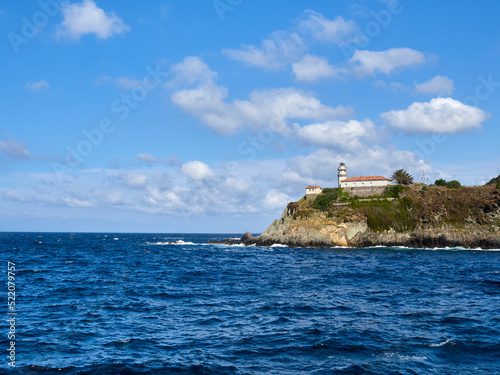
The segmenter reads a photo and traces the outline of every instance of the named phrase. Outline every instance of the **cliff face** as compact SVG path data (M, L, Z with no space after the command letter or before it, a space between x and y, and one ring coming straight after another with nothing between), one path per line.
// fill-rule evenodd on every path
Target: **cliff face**
M330 205L327 210L321 211L313 208L311 200L302 199L288 205L280 219L275 220L262 234L248 241L259 245L285 244L291 246L304 247L308 246L321 247L343 246L348 247L393 246L424 247L455 247L460 246L468 248L500 249L500 190L490 185L480 187L453 189L415 185L402 192L397 200L376 199L364 201L360 200L353 200L344 205Z

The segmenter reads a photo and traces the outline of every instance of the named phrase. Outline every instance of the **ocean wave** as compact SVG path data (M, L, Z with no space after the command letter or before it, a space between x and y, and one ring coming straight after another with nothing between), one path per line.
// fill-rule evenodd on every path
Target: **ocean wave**
M147 242L144 244L151 245L163 245L161 246L168 245L201 245L191 242L186 242L182 240L178 240L176 241L158 242L150 243L152 242Z
M289 247L288 245L280 244L274 244L269 247L285 247L283 248Z

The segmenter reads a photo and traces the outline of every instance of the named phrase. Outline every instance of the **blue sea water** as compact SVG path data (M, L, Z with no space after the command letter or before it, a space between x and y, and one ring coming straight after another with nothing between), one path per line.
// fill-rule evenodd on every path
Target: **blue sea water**
M1 374L500 374L500 252L458 249L424 250L394 248L330 249L207 245L208 240L241 236L220 234L98 234L0 233L0 265L3 290L0 290L0 316ZM16 360L14 369L8 365L7 264L15 262L16 313Z

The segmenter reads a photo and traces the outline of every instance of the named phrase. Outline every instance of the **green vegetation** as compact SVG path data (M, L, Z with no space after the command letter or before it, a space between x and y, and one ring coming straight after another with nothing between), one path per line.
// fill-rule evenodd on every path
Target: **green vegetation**
M447 181L441 178L441 179L436 180L435 183L436 186L445 186L447 185Z
M436 186L442 186L450 188L459 188L462 186L460 182L456 180L453 180L448 182L445 180L441 178L441 179L436 180L435 183Z
M404 186L400 185L394 185L386 188L384 192L384 196L388 197L399 198L399 194L405 190Z
M492 219L490 213L497 209L500 204L500 192L494 188L500 184L500 177L491 181L489 185L480 187L472 187L452 188L461 186L458 181L445 182L446 189L422 185L422 187L397 185L389 186L382 196L356 197L349 197L347 192L340 189L324 189L322 194L318 195L314 201L305 199L290 203L287 208L290 216L297 220L317 219L335 223L365 221L371 230L376 231L393 230L397 232L405 232L424 227L438 227L444 225L451 225L462 231L472 225L489 225ZM345 202L349 205L333 205L334 202ZM500 226L500 220L495 219L495 225ZM389 196L396 199L388 201ZM298 220L297 225L303 225Z
M344 199L348 197L348 193L343 191L342 188L325 188L322 194L318 195L315 199L312 205L312 208L323 211L327 211L328 209L332 207L332 204L340 199Z
M408 209L408 203L411 208L411 203L405 201L406 197L400 200L392 202L386 201L382 204L376 204L370 205L370 209L366 210L367 223L370 229L374 231L383 231L392 229L397 232L401 232L413 230L416 228L418 223L412 218Z
M413 177L407 172L403 169L398 169L400 170L396 170L392 175L391 178L401 185L411 185L413 182Z
M459 188L461 187L461 183L460 182L456 180L453 180L447 183L447 185L448 188Z
M309 218L313 215L314 211L309 209L304 209L306 210L300 210L297 212L293 214L293 218L296 219L300 219Z

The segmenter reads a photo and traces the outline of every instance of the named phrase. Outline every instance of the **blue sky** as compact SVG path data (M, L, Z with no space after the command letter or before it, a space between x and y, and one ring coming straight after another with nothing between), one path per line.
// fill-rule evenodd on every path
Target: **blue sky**
M347 164L349 176L390 175L395 169L406 168L419 182L424 169L430 183L439 178L456 179L467 185L479 185L500 174L499 136L500 100L500 4L494 0L481 2L481 7L471 1L440 2L400 0L315 1L205 0L129 2L93 0L63 2L44 0L37 2L0 2L1 51L0 170L0 231L230 232L261 231L282 212L287 202L301 198L307 185L336 186L336 168L341 160Z

